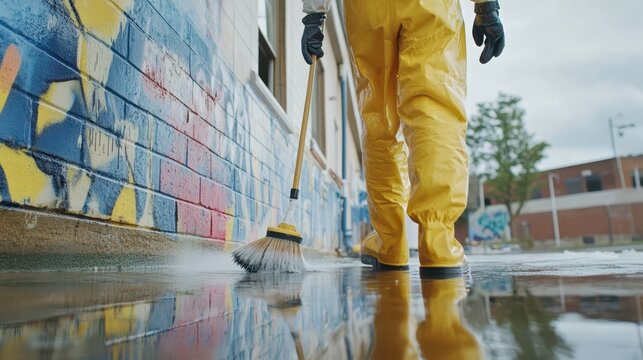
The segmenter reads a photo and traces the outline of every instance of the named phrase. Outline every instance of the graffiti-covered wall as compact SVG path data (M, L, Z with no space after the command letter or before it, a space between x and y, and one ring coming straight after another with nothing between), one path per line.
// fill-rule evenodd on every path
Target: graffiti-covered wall
M509 214L505 205L494 205L477 209L474 213L470 214L468 219L469 239L473 241L511 240L511 232L509 220Z
M173 233L193 234L216 240L242 242L261 236L267 225L276 223L284 208L292 170L296 139L279 126L276 118L239 75L239 65L256 56L255 44L241 43L245 33L256 39L256 19L243 18L248 6L256 6L253 1L94 0L0 1L0 200L4 203L57 211ZM323 170L307 159L304 170L299 220L308 245L327 250L337 246L340 229L340 189Z

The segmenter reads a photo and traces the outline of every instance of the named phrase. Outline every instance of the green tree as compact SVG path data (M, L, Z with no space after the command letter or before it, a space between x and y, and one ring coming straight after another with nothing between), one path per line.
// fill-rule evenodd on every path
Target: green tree
M539 174L536 168L537 163L545 157L544 153L549 145L545 142L534 141L534 135L527 131L524 123L525 111L520 105L520 97L500 93L494 102L478 103L478 113L470 119L467 137L467 144L470 150L471 159L476 172L482 176L486 177L491 189L487 193L489 197L502 204L506 205L508 210L510 223L513 229L513 221L522 211L524 204L539 181Z

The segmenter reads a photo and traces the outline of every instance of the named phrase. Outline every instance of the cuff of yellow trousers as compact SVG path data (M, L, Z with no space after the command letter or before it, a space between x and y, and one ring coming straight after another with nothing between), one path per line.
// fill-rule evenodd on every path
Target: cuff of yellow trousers
M464 261L464 250L461 244L455 239L453 227L439 222L432 222L434 223L421 224L419 230L419 242L418 246L419 250L420 263L422 267L450 267L461 266Z

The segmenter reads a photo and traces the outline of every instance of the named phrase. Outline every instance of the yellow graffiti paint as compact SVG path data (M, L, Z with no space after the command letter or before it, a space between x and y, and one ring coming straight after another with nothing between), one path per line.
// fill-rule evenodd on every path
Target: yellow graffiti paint
M51 178L40 170L31 156L22 151L13 149L4 144L0 143L0 165L6 177L8 192L11 198L6 200L10 200L14 203L45 207L56 205L56 199L54 189Z
M111 340L111 339L130 335L130 330L132 327L133 309L133 305L124 305L126 306L111 307L104 310L104 332L106 337Z
M0 113L2 112L10 91L20 68L22 60L18 49L14 44L10 44L7 48L1 63L0 64Z
M234 218L230 217L229 216L226 220L226 227L225 240L228 241L232 240L233 236L234 226Z
M68 192L69 206L68 211L76 213L82 213L83 209L91 184L91 179L87 172L75 167L69 166L66 175L66 179Z
M78 41L78 47L77 64L82 73L90 77L82 76L83 92L89 113L95 117L106 109L105 90L101 87L96 87L90 78L104 85L108 78L113 56L112 50L86 34L82 34ZM73 10L70 14L74 17L81 28L90 33L109 45L113 44L126 23L126 17L121 9L127 10L132 6L132 0L122 0L114 1L117 6L108 1L76 0L69 6L68 11Z
M36 135L41 135L46 128L54 124L64 121L66 114L71 108L74 102L76 95L80 93L80 83L76 80L61 82L55 82L50 84L48 89L41 97L41 101L38 105L38 112L36 126ZM52 107L50 104L56 105L56 108Z
M78 66L81 71L97 81L102 85L106 84L113 55L112 50L91 38L79 37ZM96 118L101 112L106 110L107 108L104 88L96 86L87 76L83 75L81 78L83 93L88 112L92 118Z
M136 335L139 333L144 331L144 325L148 319L150 308L150 304L146 303L111 307L104 310L104 332L107 339L112 340L123 337Z
M62 0L62 2L69 15L72 22L77 28L79 25L77 18L74 16L75 12L72 3L71 5L71 0Z
M0 337L3 341L0 347L0 359L25 359L29 357L26 349L28 349L27 343L30 335L28 326L26 326L17 331L11 328L5 329L0 329Z
M106 1L84 0L76 0L72 2L79 20L85 30L95 35L100 39L110 45L115 40L126 20L122 10L128 10L131 6L134 0L120 0Z
M123 222L129 224L136 224L136 203L135 188L128 186L123 186L119 195L115 203L112 211L111 218L114 221ZM133 183L133 179L131 173L130 174L128 180L129 183Z

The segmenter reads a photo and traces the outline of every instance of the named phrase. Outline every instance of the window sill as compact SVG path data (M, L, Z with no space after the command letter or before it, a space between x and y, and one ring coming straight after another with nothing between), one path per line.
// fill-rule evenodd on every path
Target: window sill
M327 160L319 147L314 139L310 138L310 149L314 159L315 159L320 166L322 170L326 170L327 166Z
M263 82L259 76L255 71L251 71L250 84L257 94L270 109L272 110L280 124L287 134L293 134L296 130L293 124L288 117L281 105Z
M339 190L343 190L344 184L344 183L340 176L337 174L331 169L329 169L329 173L331 177L337 185Z

